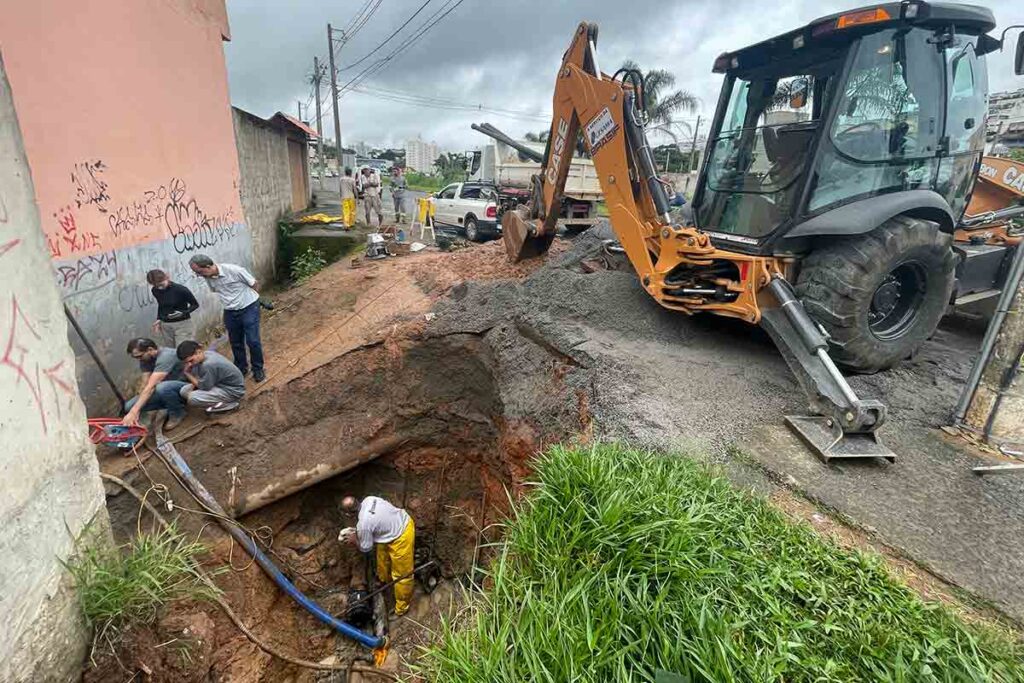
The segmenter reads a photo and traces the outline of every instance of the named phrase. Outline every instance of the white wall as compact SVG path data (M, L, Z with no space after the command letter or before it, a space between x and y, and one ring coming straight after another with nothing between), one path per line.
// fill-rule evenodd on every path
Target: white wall
M0 619L0 681L77 681L88 638L68 576L60 562L70 558L85 529L93 523L99 532L86 538L104 539L107 527L103 493L93 447L87 438L86 415L76 382L75 357L69 345L61 299L52 272L8 80L0 57L0 388L0 483Z

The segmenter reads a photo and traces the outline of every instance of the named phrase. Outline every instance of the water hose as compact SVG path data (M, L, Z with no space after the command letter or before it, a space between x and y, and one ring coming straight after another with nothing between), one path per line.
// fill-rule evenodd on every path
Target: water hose
M275 583L297 603L320 621L342 634L368 648L379 649L385 645L385 639L365 633L349 624L336 618L299 590L257 546L252 538L237 526L228 522L226 513L217 501L194 475L188 465L170 441L158 433L157 440L157 451L166 464L181 478L200 502L217 515L218 523L252 556L254 560Z
M285 653L258 638L246 625L221 594L220 589L197 562L192 566L202 582L213 591L213 598L232 622L249 640L266 653L283 661L305 668L328 671L340 671L351 670L351 665L333 664L328 664L301 659ZM164 530L172 529L171 525L153 505L147 501L145 496L125 481L115 476L101 472L100 476L103 480L112 482L126 491L140 502L141 506L148 511Z

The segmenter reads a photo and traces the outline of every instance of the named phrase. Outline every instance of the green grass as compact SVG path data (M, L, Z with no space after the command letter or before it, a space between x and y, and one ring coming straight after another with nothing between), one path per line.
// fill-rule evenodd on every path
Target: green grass
M605 445L590 450L555 447L538 459L539 486L520 504L507 528L505 547L490 567L492 584L467 615L445 626L440 644L426 652L421 664L427 680L446 682L563 682L654 681L657 669L675 673L687 681L893 681L1024 681L1021 644L991 627L964 623L944 605L926 603L890 575L878 557L841 550L815 534L808 526L793 524L767 503L737 491L690 460Z
M90 547L69 565L86 619L107 642L115 642L117 634L136 624L149 623L157 617L162 606L171 601L184 598L207 599L214 597L212 589L203 584L195 568L196 557L205 550L201 544L191 542L172 529L137 536L125 546L97 545Z

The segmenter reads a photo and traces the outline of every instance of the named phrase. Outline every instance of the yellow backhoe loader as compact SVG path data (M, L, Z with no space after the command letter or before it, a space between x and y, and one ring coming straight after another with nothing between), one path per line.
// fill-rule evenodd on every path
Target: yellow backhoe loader
M933 331L950 304L960 298L1000 289L998 263L1009 263L1017 246L1013 240L991 245L985 258L967 258L954 239L972 192L985 139L987 95L986 54L1002 48L1003 39L988 35L997 24L987 8L947 3L906 2L883 4L818 19L807 26L717 58L713 69L725 78L694 197L692 224L675 224L646 139L642 73L628 68L607 76L598 65L596 25L580 24L565 55L556 79L550 135L540 174L533 178L529 202L502 216L503 239L510 258L517 260L544 254L553 240L570 162L580 137L598 172L613 230L645 289L660 305L689 314L707 312L761 325L770 334L807 394L813 416L787 416L786 421L821 458L896 458L877 438L887 410L880 401L858 398L835 363L859 373L882 370L909 356ZM1024 42L1017 40L1015 72L1024 73Z

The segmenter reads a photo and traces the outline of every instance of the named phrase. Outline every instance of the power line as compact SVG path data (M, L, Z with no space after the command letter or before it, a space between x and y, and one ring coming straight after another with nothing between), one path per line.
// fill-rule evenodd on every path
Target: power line
M343 41L346 42L356 35L368 22L383 2L383 0L377 0L361 19L354 20L350 27L342 32ZM367 0L367 6L371 2L375 0ZM358 20L358 25L355 24Z
M363 62L383 47L409 24L417 15L421 13L432 0L425 0L421 6L404 22L390 35L383 41L360 59L346 66L340 68L338 72L349 70Z
M360 19L374 0L365 0L365 1L348 26L344 29L341 32L343 36L352 30L355 25Z
M460 102L449 98L441 98L400 91L362 85L358 85L353 90L359 93L383 99L401 100L414 104L418 104L440 108L448 108L505 114L516 117L541 120L550 120L550 115L485 105L481 103Z
M358 86L350 91L387 101L421 107L463 112L489 113L498 116L522 120L537 121L550 121L550 116L546 116L527 112L488 107L481 104L462 104L455 102L444 102L429 98L420 98L416 96L390 93L368 89L362 86Z
M341 93L381 71L401 52L409 48L417 42L431 29L462 4L466 0L459 0L449 7L448 3L452 0L447 0L444 5L420 25L414 34L410 36L401 44L387 55L362 71L354 77L340 89Z

